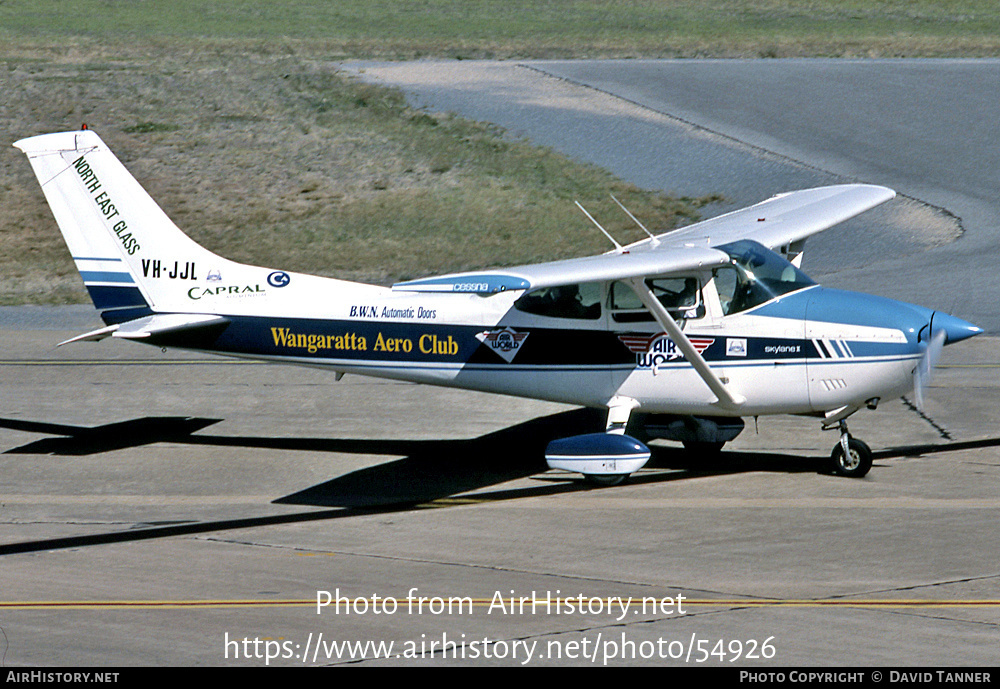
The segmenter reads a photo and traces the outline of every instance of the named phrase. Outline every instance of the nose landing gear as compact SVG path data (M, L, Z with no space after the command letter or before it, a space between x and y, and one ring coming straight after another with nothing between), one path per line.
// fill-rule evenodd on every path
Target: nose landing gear
M860 478L866 475L872 466L872 451L865 443L852 437L848 430L846 421L842 419L838 423L841 434L839 443L835 446L831 455L831 468L834 473L845 477Z

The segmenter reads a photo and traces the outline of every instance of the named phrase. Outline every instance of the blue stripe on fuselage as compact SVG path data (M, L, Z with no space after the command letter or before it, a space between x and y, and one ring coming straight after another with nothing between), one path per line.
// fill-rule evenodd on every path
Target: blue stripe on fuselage
M527 335L509 363L476 337L488 329L481 326L445 325L428 323L227 316L230 325L212 334L209 342L204 332L179 332L155 336L148 341L156 345L215 350L225 354L322 360L397 362L401 364L483 365L509 369L567 367L629 367L688 365L674 348L658 346L655 352L638 353L628 349L619 337L625 333L602 330L574 330L535 328L517 329ZM740 336L715 332L702 335L688 333L692 337L714 340L702 353L709 363L720 366L754 364L778 361L792 363L823 359L812 339ZM849 354L831 360L843 363L868 357L895 357L911 354L912 348L906 344L850 341ZM738 338L746 341L745 355L733 356L729 341Z

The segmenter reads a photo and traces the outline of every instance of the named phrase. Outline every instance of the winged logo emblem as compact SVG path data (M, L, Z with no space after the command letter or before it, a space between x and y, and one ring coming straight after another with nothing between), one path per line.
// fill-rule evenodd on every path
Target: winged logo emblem
M478 333L476 338L509 363L514 359L524 341L529 333L520 333L509 327L504 328L491 330Z

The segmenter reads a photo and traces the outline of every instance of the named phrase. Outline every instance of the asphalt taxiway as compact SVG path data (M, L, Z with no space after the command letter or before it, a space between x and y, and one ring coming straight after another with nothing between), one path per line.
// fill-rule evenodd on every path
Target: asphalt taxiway
M999 529L1000 436L995 433L998 364L994 338L980 338L946 349L923 418L898 400L852 419L852 431L876 448L875 466L865 480L842 479L822 471L836 434L820 432L815 419L761 418L714 461L698 461L669 444L657 445L651 464L618 488L591 489L575 475L546 470L540 459L546 439L584 430L594 419L570 407L348 376L339 382L322 371L219 360L116 342L52 349L67 332L2 331L4 413L0 419L0 577L4 583L0 618L7 665L123 665L528 664L532 665L627 664L727 665L735 652L771 655L737 661L752 665L993 665L996 657ZM510 596L575 600L573 608L511 607ZM391 658L372 659L377 647L347 650L332 643L392 643ZM319 590L345 600L340 611L315 612ZM633 599L624 611L607 600ZM705 658L700 648L725 652Z
M875 466L861 481L834 477L822 471L836 438L809 418L748 419L747 430L715 460L692 459L670 443L656 443L652 462L623 486L592 490L575 475L546 470L540 454L548 439L581 432L595 422L591 414L560 405L330 374L318 370L232 361L114 341L54 348L53 344L97 325L87 309L0 309L0 582L0 655L6 665L637 665L742 666L995 665L997 654L1000 443L997 339L984 336L945 349L922 415L900 400L852 416L851 430L875 449ZM592 126L618 121L627 133L601 150L634 161L657 143L629 134L642 128L670 139L659 155L699 146L699 171L737 180L744 164L782 184L798 173L836 182L844 173L739 137L660 112L640 94L615 95L612 81L587 86L582 75L491 63L478 65L440 93L465 93L502 123L504 107L540 127L555 110L570 117L555 129L593 150ZM974 247L985 252L988 213L968 216L917 194L870 226L853 224L832 240L810 244L813 259L857 245L860 231L918 261L913 284L924 284ZM862 260L829 275L861 289L892 290L894 282ZM944 282L934 298L976 311L964 265L957 279ZM484 88L483 69L502 69L516 77L498 95L495 75ZM341 610L316 609L317 591L343 599ZM411 97L431 100L433 93L408 86ZM921 232L904 234L915 216ZM704 104L702 116L722 119Z

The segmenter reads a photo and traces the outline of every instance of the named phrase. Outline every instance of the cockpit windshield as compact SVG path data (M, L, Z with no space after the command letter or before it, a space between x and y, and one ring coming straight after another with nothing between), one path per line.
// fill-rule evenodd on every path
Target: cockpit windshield
M716 286L724 313L728 315L752 308L784 294L817 284L781 256L752 240L741 240L736 242L716 247L730 256L731 264L713 270Z

